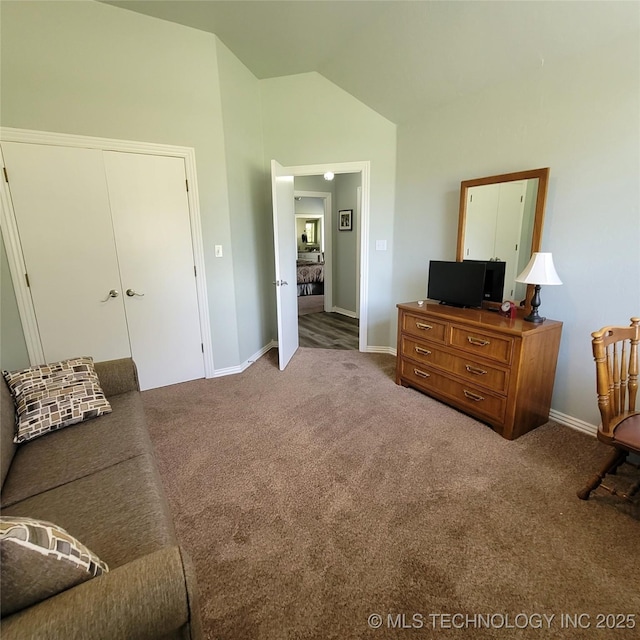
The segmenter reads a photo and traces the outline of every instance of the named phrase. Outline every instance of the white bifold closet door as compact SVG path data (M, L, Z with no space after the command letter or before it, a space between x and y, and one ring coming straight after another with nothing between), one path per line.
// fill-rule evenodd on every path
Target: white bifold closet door
M104 157L117 252L132 355L139 367L140 380L147 389L204 377L204 362L184 165L182 158L105 151Z
M10 177L9 185L41 343L46 361L51 362L75 356L91 356L97 361L126 357L131 355L112 226L102 152L98 150L3 142L2 151ZM108 297L111 290L118 292L118 297Z
M137 364L142 390L205 376L183 159L179 158L46 145L2 142L2 150L10 178L9 185L43 353L47 362L88 354L98 361L132 356Z

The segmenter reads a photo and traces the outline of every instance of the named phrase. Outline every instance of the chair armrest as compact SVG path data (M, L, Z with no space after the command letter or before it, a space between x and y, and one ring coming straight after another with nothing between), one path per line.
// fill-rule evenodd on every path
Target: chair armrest
M139 384L136 365L131 357L113 360L93 363L100 382L100 384L107 398L116 395L132 391L139 391Z
M140 558L52 597L17 613L2 619L2 639L9 640L36 638L43 640L138 640L161 637L190 623L190 605L179 546L172 546Z

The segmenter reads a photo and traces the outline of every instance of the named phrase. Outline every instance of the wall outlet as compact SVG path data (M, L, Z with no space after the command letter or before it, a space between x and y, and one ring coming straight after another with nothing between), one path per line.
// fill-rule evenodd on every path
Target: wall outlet
M387 249L387 241L385 240L376 240L376 244L375 247L377 251L386 251Z
M223 257L223 252L222 245L215 245L215 257L219 258Z

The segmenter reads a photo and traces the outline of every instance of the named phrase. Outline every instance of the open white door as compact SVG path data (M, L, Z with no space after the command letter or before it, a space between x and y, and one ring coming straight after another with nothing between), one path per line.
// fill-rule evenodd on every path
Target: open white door
M274 231L275 277L279 358L279 368L283 371L299 346L298 331L297 284L296 271L296 259L297 253L295 229L294 190L294 175L287 175L284 167L272 159L271 164Z

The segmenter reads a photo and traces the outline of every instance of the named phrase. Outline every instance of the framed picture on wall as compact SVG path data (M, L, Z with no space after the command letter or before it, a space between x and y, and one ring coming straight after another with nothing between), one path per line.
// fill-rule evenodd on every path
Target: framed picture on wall
M338 229L340 231L351 231L353 227L352 226L352 221L353 209L346 209L344 210L339 210L338 214L338 220L339 224Z

